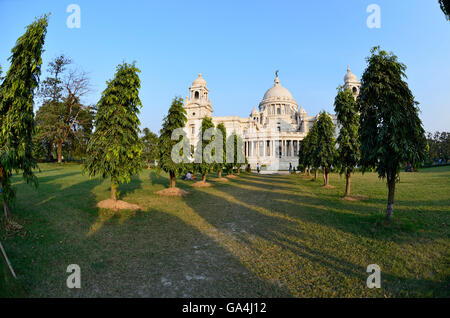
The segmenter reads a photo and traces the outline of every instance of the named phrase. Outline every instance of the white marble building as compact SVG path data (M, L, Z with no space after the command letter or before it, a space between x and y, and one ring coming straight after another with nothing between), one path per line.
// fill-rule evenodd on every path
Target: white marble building
M304 108L298 104L288 89L281 85L277 71L273 86L266 91L262 100L259 104L258 110L255 106L247 119L236 116L213 116L213 109L206 82L200 73L189 89L189 96L186 97L184 106L187 114L186 132L192 146L197 144L202 119L207 116L211 117L215 126L222 122L225 126L228 135L234 132L242 137L244 143L245 155L250 165L255 168L258 162L264 170L287 170L290 162L294 168L298 163L298 149L299 143L306 135L316 120L317 116L309 116ZM350 88L356 97L359 92L360 83L355 75L348 69L344 79L344 86ZM333 115L333 120L336 124L335 116ZM338 125L336 125L336 136L338 129Z

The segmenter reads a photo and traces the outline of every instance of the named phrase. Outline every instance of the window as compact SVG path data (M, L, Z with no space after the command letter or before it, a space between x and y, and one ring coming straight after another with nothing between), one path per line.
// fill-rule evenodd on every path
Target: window
M358 93L357 92L357 88L356 87L352 87L354 88L352 89L354 94Z
M277 114L281 114L281 107L279 106L277 106Z
M194 95L195 100L196 99L199 99L199 93L197 90Z
M195 127L193 124L191 127L191 134L193 135L195 132Z

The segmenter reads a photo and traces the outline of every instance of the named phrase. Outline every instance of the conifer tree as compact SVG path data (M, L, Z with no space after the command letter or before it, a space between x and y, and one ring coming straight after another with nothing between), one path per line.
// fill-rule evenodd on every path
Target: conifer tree
M223 154L222 163L218 163L217 162L216 167L218 171L218 177L221 178L222 178L222 173L224 168L226 164L226 141L227 137L226 132L226 128L224 124L223 123L219 123L217 127L217 130L221 132L222 136L222 156Z
M187 163L183 162L174 162L172 156L172 150L176 144L182 140L184 136L180 136L180 140L172 140L172 134L175 130L184 128L187 120L186 116L186 112L183 106L183 99L175 97L172 102L171 106L169 109L168 114L164 119L158 143L159 153L158 157L159 157L158 167L169 174L170 183L170 187L173 188L176 186L176 176L182 172ZM184 154L187 156L191 154Z
M335 159L335 148L334 129L334 125L331 116L325 112L321 112L315 125L317 125L317 144L315 150L315 157L317 161L317 166L321 166L323 170L324 186L329 186L329 175L330 171Z
M87 158L85 162L85 169L91 177L110 178L111 184L111 200L117 200L118 196L117 190L119 183L130 182L131 176L139 172L142 167L141 157L142 149L142 143L139 137L140 129L140 123L138 115L142 106L139 96L140 82L138 74L140 70L133 64L124 63L117 66L114 78L107 82L107 87L103 92L97 106L97 113L95 117L95 131L90 140L87 149Z
M317 122L315 122L313 126L308 133L306 139L307 137L307 142L305 146L305 158L307 166L309 167L308 169L309 171L311 166L314 170L314 178L316 181L317 177L318 169L320 166L320 162L317 155L317 150L318 144L317 146L318 141ZM308 170L308 175L310 174Z
M337 95L335 99L334 107L340 127L339 134L337 141L338 145L337 154L337 166L341 174L345 174L346 178L346 185L345 196L350 196L351 180L351 173L359 162L360 156L360 146L358 130L359 130L359 117L357 104L351 90L340 87Z
M17 41L8 60L12 63L0 86L0 184L5 216L9 219L11 214L9 205L15 201L15 191L11 184L12 173L22 171L22 175L25 181L37 186L37 179L33 172L37 165L33 155L33 137L35 133L35 124L33 108L34 91L38 87L42 61L41 57L48 24L48 15L37 19L27 27L26 31Z
M202 182L206 182L206 178L208 173L214 168L215 164L211 155L214 155L214 153L204 152L205 148L213 141L214 136L211 137L211 140L204 140L203 138L206 130L214 127L211 117L203 117L201 125L201 131L199 136L199 140L196 149L196 160L194 163L194 169L202 175Z

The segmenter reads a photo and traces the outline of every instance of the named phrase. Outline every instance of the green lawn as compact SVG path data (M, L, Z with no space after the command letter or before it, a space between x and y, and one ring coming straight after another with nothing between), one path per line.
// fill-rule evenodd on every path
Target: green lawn
M17 222L25 226L21 232L11 235L0 229L0 237L18 276L18 282L30 297L249 297L450 297L450 167L426 169L418 173L402 173L397 189L394 216L390 223L384 222L387 188L373 173L353 176L352 193L369 196L369 201L351 202L341 200L340 195L344 192L345 180L333 173L329 181L336 189L321 189L321 179L316 182L294 175L243 175L226 183L216 183L210 188L192 188L190 182L178 182L179 186L191 192L187 197L161 197L153 193L168 186L168 178L146 169L128 185L120 185L121 199L142 206L143 211L113 213L95 208L96 202L109 197L108 183L82 176L80 165L42 164L38 174L40 185L37 191L15 177L18 195L14 213ZM69 264L78 264L81 268L82 289L66 288L66 269ZM366 267L374 263L381 267L382 289L368 289ZM0 262L0 295L12 296L10 280L5 284L5 265Z

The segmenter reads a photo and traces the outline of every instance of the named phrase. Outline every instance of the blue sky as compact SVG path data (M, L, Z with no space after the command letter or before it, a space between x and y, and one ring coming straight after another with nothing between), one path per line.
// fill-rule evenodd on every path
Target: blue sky
M332 112L336 87L342 84L348 65L359 78L364 71L370 48L377 45L388 51L393 51L407 67L408 83L421 107L421 117L427 131L450 130L450 23L446 21L437 0L421 0L271 1L230 0L186 1L94 1L58 0L50 1L0 0L0 64L5 72L9 65L7 59L16 40L36 16L51 12L43 59L43 80L48 62L62 52L71 57L79 68L89 73L93 91L84 101L95 104L106 86L105 82L113 77L116 65L124 61L131 62L135 60L141 71L141 97L143 108L140 115L142 126L157 132L174 96L186 97L190 85L200 71L207 80L215 116L236 115L247 117L253 108L259 104L266 90L272 86L275 70L279 68L281 84L291 91L298 104L303 106L311 116L322 110ZM70 29L66 26L67 6L74 3L81 7L81 29ZM366 9L369 4L378 4L381 10L381 29L369 29L366 24L367 14Z

